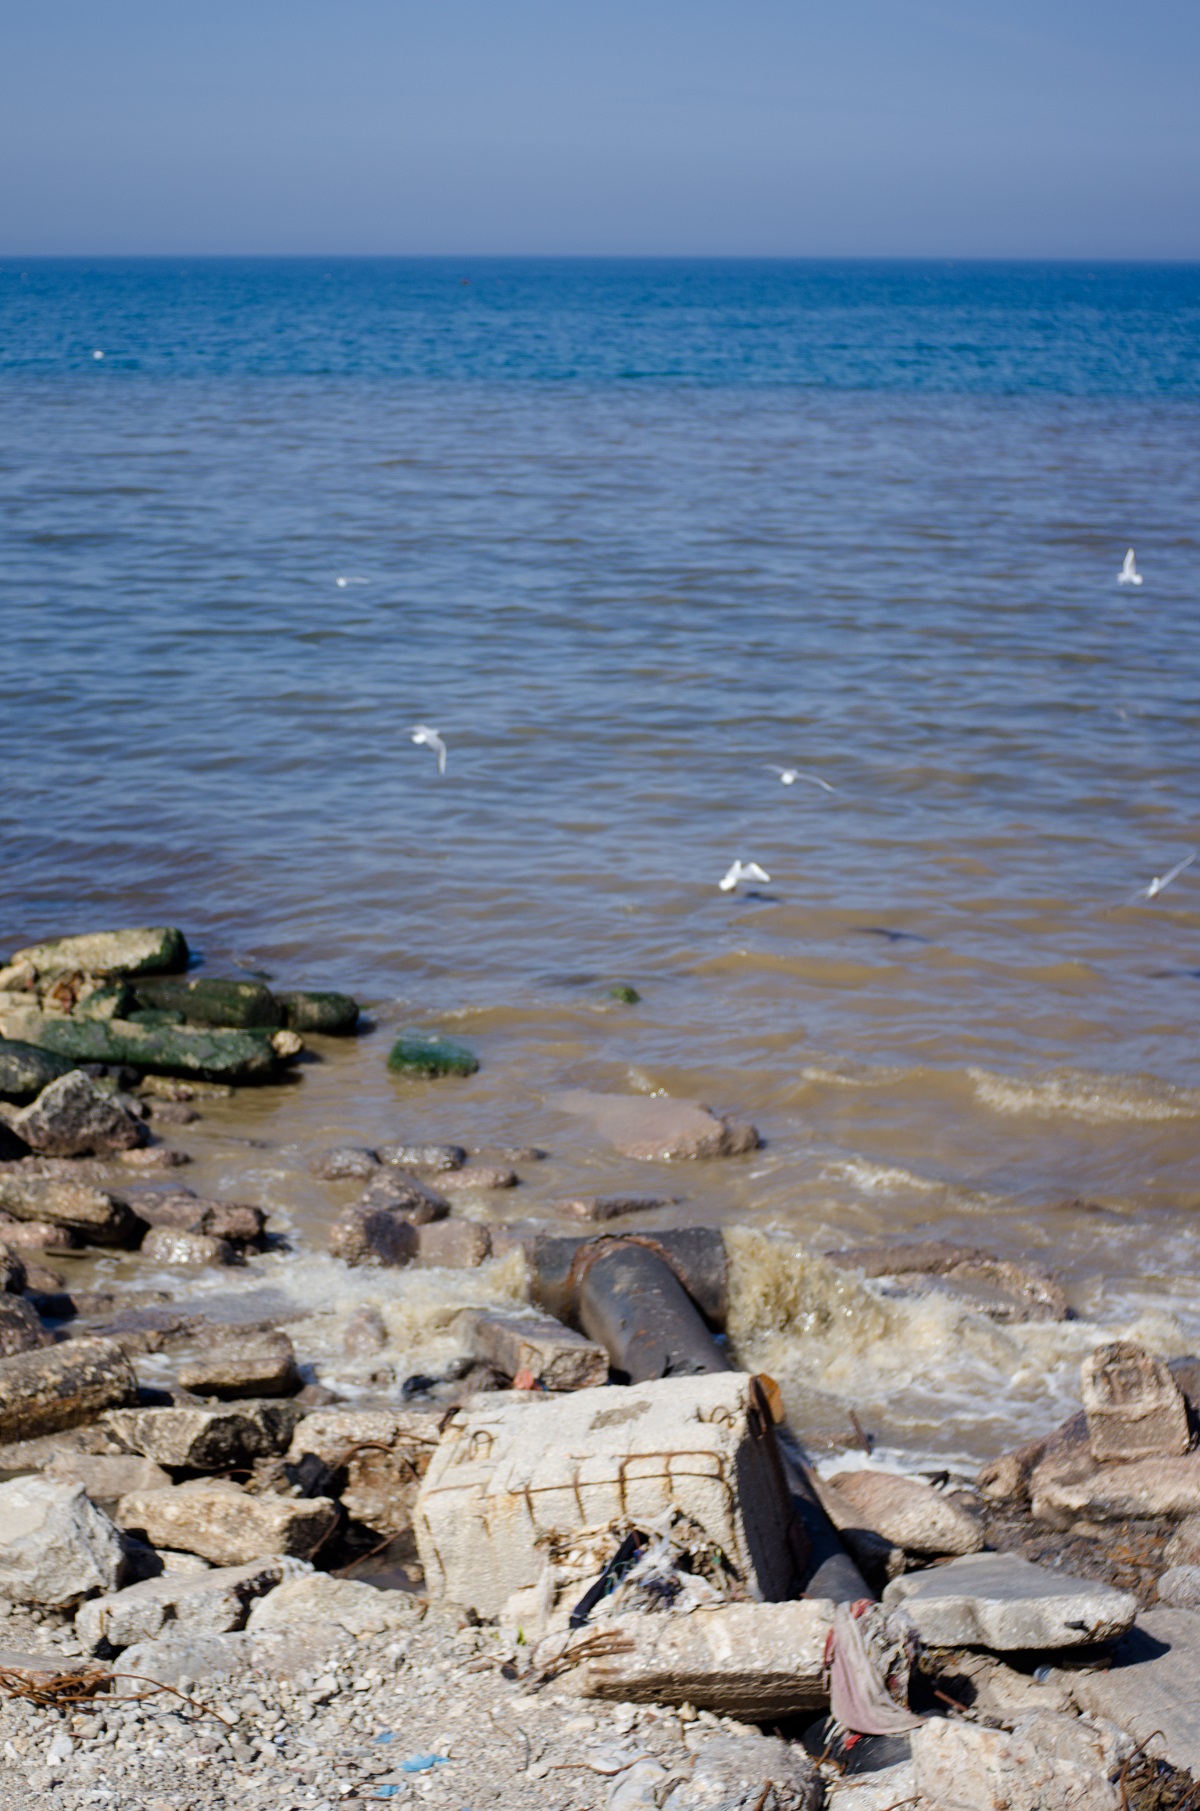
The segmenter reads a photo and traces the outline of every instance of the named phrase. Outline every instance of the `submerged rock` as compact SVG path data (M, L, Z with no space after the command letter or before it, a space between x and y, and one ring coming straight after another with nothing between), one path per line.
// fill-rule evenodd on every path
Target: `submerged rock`
M92 1504L81 1486L39 1478L21 1478L0 1485L0 1596L14 1602L53 1608L65 1608L98 1591L111 1591L120 1579L126 1553L120 1535L109 1518Z
M517 1186L519 1179L514 1170L501 1166L473 1165L442 1174L440 1186L448 1194L476 1191L486 1192L511 1188Z
M461 1170L467 1160L467 1151L462 1147L450 1144L434 1145L418 1145L398 1143L380 1145L378 1152L379 1161L384 1164L402 1169L423 1170L442 1174Z
M351 996L331 991L293 990L275 991L275 998L283 1012L283 1023L294 1032L344 1036L353 1033L357 1027L360 1011L358 1004Z
M49 1084L70 1071L71 1065L69 1059L54 1056L32 1044L0 1037L0 1098L22 1104L34 1099Z
M376 1153L368 1147L347 1145L327 1148L310 1153L306 1161L309 1172L318 1179L330 1181L369 1178L379 1168L380 1160Z
M174 927L156 927L81 934L43 942L19 950L9 959L12 967L30 966L40 975L75 969L96 975L174 972L185 969L190 956L184 934Z
M707 1106L693 1100L597 1093L584 1090L571 1090L559 1096L556 1104L564 1111L589 1120L600 1134L625 1156L646 1161L688 1161L737 1155L757 1149L761 1141L757 1130L747 1122L715 1115Z
M34 1102L9 1119L10 1129L34 1151L44 1155L69 1157L132 1149L145 1143L147 1135L144 1123L111 1095L100 1090L86 1073L75 1068L47 1085Z
M479 1070L479 1059L465 1046L452 1040L430 1035L406 1034L394 1043L387 1060L387 1068L393 1072L429 1079L453 1075L470 1076Z

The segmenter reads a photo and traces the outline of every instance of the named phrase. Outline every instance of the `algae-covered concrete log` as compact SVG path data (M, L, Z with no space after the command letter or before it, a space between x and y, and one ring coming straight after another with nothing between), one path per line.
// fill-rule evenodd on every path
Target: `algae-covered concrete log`
M10 967L32 967L41 975L76 969L88 974L133 974L180 971L186 968L190 956L184 934L175 927L153 927L89 933L45 941L16 951L10 958Z
M0 1037L0 1099L22 1104L33 1100L49 1084L69 1072L72 1066L69 1059L55 1056L32 1044Z
M192 1025L236 1029L262 1028L277 1029L285 1023L283 1008L271 992L259 982L203 977L193 979L169 977L147 977L136 984L136 995L140 1008L180 1012L185 1022Z
M450 1075L467 1076L474 1074L479 1069L479 1060L467 1047L450 1039L413 1033L404 1035L394 1043L387 1060L387 1067L392 1072L427 1079L434 1079Z
M48 1015L24 1007L0 1011L0 1032L77 1063L126 1064L144 1071L195 1076L236 1084L267 1080L277 1075L284 1061L267 1031L190 1028L185 1026L149 1026L121 1020L87 1021ZM279 1032L276 1038L291 1038L295 1034Z
M300 1033L313 1032L328 1035L349 1035L356 1030L360 1008L352 997L338 992L302 990L276 991L274 996L284 1013L283 1023L289 1028Z
M129 1360L116 1342L101 1338L85 1338L0 1360L0 1442L7 1443L42 1436L92 1420L106 1410L135 1402L138 1384Z

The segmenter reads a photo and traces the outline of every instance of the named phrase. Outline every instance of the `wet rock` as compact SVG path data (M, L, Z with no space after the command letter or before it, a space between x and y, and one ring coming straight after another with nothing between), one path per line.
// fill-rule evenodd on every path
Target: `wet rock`
M265 1227L265 1217L261 1209L251 1205L198 1197L186 1189L155 1190L143 1189L132 1200L137 1215L154 1227L161 1227L223 1239L238 1245L256 1243L261 1240Z
M134 974L182 971L190 958L183 932L170 926L106 932L87 933L42 942L17 951L10 957L10 967L29 966L41 975L77 969L93 975Z
M1116 1778L1121 1762L1132 1753L1133 1744L1114 1728L1046 1710L1018 1722L1011 1733L957 1720L930 1718L912 1736L914 1784L921 1799L950 1811L1074 1811L1120 1811L1122 1801Z
M54 1342L52 1336L44 1327L34 1307L27 1301L11 1294L1 1294L0 1299L0 1356L5 1358L51 1346Z
M379 1146L378 1156L382 1163L403 1169L420 1170L443 1174L461 1169L466 1162L467 1153L464 1148L454 1145L421 1145L394 1143Z
M474 1191L489 1191L507 1189L517 1186L519 1179L515 1171L507 1167L475 1165L442 1174L440 1184L441 1190L450 1195Z
M211 1235L188 1232L173 1228L159 1226L151 1229L142 1243L142 1256L149 1262L178 1266L231 1265L238 1261L238 1254L230 1242Z
M309 1172L318 1179L330 1181L371 1177L378 1168L380 1160L376 1153L368 1147L347 1145L332 1147L310 1153L306 1161Z
M33 1045L0 1037L0 1099L24 1104L34 1099L52 1082L69 1072L71 1066L68 1060L55 1057Z
M77 1229L54 1224L47 1221L20 1221L0 1210L0 1240L10 1252L65 1253L79 1250L84 1242Z
M614 1637L626 1637L628 1647L587 1662L579 1670L579 1683L585 1695L636 1702L689 1703L751 1722L815 1711L829 1703L824 1652L833 1621L833 1605L821 1599L777 1604L730 1604L698 1609L686 1615L631 1615L606 1617L596 1625Z
M287 1466L297 1468L314 1459L326 1469L327 1479L320 1487L338 1496L349 1516L377 1534L395 1535L409 1528L418 1486L437 1444L440 1412L425 1410L373 1410L329 1409L310 1413L298 1426L287 1454Z
M910 1573L893 1580L884 1590L883 1601L888 1608L902 1607L926 1646L983 1646L1000 1652L1082 1646L1112 1640L1132 1625L1138 1607L1132 1594L1040 1566L1009 1553L978 1553L955 1559L930 1571Z
M639 1526L673 1506L704 1530L753 1592L774 1600L791 1589L793 1565L787 1535L790 1513L772 1426L765 1425L754 1401L753 1379L738 1373L671 1378L610 1392L588 1390L535 1400L506 1400L457 1412L444 1432L419 1493L413 1522L429 1589L488 1615L498 1614L510 1595L540 1580L547 1545L586 1526L602 1526L615 1517L629 1517Z
M167 1146L154 1144L118 1152L115 1160L124 1166L139 1172L167 1170L190 1163L191 1159L187 1152Z
M234 1567L207 1568L191 1575L165 1575L139 1582L113 1594L95 1598L82 1605L74 1620L78 1637L91 1652L124 1649L137 1642L152 1640L166 1630L182 1636L220 1634L243 1628L253 1605L288 1580L301 1581L300 1573L308 1573L307 1563L277 1554Z
M148 979L137 982L135 990L139 1007L179 1014L185 1022L192 1025L233 1029L267 1028L278 1029L286 1023L283 1008L271 992L259 982L211 977L194 978L173 977Z
M588 1119L598 1132L622 1154L640 1160L682 1161L738 1155L757 1149L761 1141L756 1130L746 1122L729 1117L718 1117L700 1102L656 1097L611 1095L575 1089L559 1096L556 1103L563 1111Z
M148 1459L124 1454L96 1454L80 1452L59 1452L44 1466L43 1475L58 1482L80 1485L94 1503L114 1503L128 1492L167 1488L172 1481L164 1469Z
M275 998L283 1012L283 1022L287 1027L300 1033L344 1036L352 1034L357 1027L360 1011L358 1004L351 996L331 991L295 990L275 990Z
M118 1525L154 1545L195 1553L221 1567L241 1566L270 1554L308 1559L333 1530L339 1516L335 1503L324 1496L296 1499L267 1494L251 1496L232 1483L203 1481L157 1491L131 1493L120 1500L116 1514Z
M1056 1674L1081 1710L1091 1716L1106 1719L1174 1766L1200 1775L1200 1616L1191 1611L1169 1608L1142 1612L1135 1626L1114 1645L1109 1669Z
M298 1623L329 1622L357 1638L396 1629L410 1628L420 1620L423 1612L420 1600L406 1592L379 1590L368 1585L315 1572L288 1581L252 1608L247 1626L256 1635L270 1630L291 1631Z
M937 1241L926 1241L909 1244L877 1245L827 1252L827 1259L839 1267L860 1270L865 1276L906 1278L920 1276L942 1278L978 1294L972 1305L997 1320L1067 1319L1070 1311L1066 1295L1053 1277L1030 1267L1014 1264L982 1249Z
M399 1267L415 1261L418 1246L417 1228L411 1219L388 1208L352 1204L343 1210L330 1226L328 1240L331 1255L354 1267L366 1266Z
M0 1209L15 1219L66 1226L88 1243L102 1245L129 1245L138 1243L145 1225L134 1216L123 1199L85 1182L62 1180L55 1176L42 1176L0 1171Z
M237 1084L269 1080L278 1074L290 1046L281 1049L275 1040L291 1039L294 1034L167 1026L152 1027L125 1020L93 1021L43 1014L31 1008L10 1009L0 1007L0 1032L81 1064L127 1064L138 1070L197 1076Z
M971 1554L984 1546L984 1531L978 1519L923 1482L882 1471L863 1469L839 1473L830 1478L822 1497L836 1527L844 1534L852 1528L865 1528L904 1552L927 1557Z
M347 1321L343 1332L342 1347L346 1357L359 1358L372 1356L384 1350L388 1343L388 1333L381 1314L378 1309L368 1305L361 1308Z
M155 1124L189 1125L203 1118L199 1111L188 1103L180 1101L152 1100L149 1107L150 1117Z
M74 1156L130 1149L145 1142L145 1125L117 1101L101 1092L86 1074L76 1068L49 1084L33 1103L9 1119L10 1129L35 1152L56 1156Z
M283 1454L304 1411L288 1401L276 1400L219 1409L183 1407L118 1409L104 1416L104 1426L121 1449L147 1457L166 1467L213 1471L247 1467L254 1459Z
M275 1332L238 1340L225 1349L190 1361L179 1368L178 1381L181 1387L195 1394L225 1398L286 1396L294 1394L301 1386L293 1343L286 1333Z
M624 1197L592 1197L563 1198L550 1204L550 1211L566 1218L598 1223L637 1213L647 1213L673 1204L673 1198Z
M474 1074L479 1069L479 1060L467 1047L452 1040L431 1035L407 1034L394 1043L387 1060L389 1071L423 1079L434 1079L451 1075L464 1077Z
M388 1166L371 1177L357 1204L366 1207L381 1207L404 1213L415 1224L443 1218L449 1213L449 1203L443 1195L412 1175Z
M417 1262L424 1267L472 1268L484 1263L491 1254L491 1239L488 1227L464 1218L449 1218L417 1227Z
M93 1593L112 1590L118 1582L124 1562L124 1545L111 1520L93 1505L80 1486L39 1478L20 1478L0 1485L0 1596L11 1602L62 1609Z
M1087 1448L1059 1450L1044 1457L1033 1471L1029 1485L1032 1513L1052 1527L1067 1527L1081 1518L1101 1522L1148 1516L1179 1519L1200 1513L1200 1452L1098 1465Z
M0 1443L27 1440L96 1419L104 1411L136 1399L137 1380L127 1358L114 1341L98 1338L89 1338L0 1359Z
M26 1287L26 1268L20 1257L5 1244L0 1246L0 1294L20 1295Z
M548 1316L481 1312L466 1317L466 1329L475 1358L490 1363L510 1378L526 1373L534 1384L553 1391L572 1391L608 1383L608 1356L604 1349Z
M1130 1342L1119 1341L1097 1347L1081 1365L1082 1397L1092 1455L1098 1462L1186 1454L1190 1441L1186 1400L1164 1363Z

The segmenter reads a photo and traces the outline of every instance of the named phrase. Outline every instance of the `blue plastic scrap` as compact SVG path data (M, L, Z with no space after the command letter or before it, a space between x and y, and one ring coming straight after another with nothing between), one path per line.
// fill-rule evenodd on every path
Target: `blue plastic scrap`
M414 1774L428 1771L436 1766L449 1763L450 1757L434 1753L413 1755L400 1763L400 1770L407 1774Z

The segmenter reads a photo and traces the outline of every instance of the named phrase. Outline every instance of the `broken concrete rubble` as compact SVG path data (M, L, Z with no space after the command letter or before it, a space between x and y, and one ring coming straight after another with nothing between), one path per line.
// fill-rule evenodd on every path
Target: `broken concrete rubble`
M18 1478L0 1485L0 1597L15 1602L59 1609L71 1606L92 1593L114 1589L125 1565L125 1547L110 1518L92 1504L81 1486L40 1478Z
M1138 1606L1132 1594L1051 1570L1008 1553L976 1553L954 1559L932 1570L906 1574L891 1581L882 1596L888 1608L902 1607L923 1642L932 1647L983 1646L1000 1652L1075 1647L1113 1640L1132 1625Z
M1120 1341L1098 1347L1081 1364L1082 1398L1092 1456L1098 1462L1136 1460L1149 1457L1183 1455L1191 1445L1186 1400L1164 1363L1130 1342Z
M335 1502L326 1497L286 1498L268 1493L252 1497L234 1484L221 1481L198 1481L163 1490L131 1493L120 1500L115 1514L118 1525L154 1545L197 1554L220 1567L238 1566L275 1553L308 1559L331 1533L339 1516Z
M228 1351L220 1348L195 1358L180 1366L177 1375L180 1387L198 1395L221 1398L260 1398L295 1394L301 1386L294 1345L287 1333L276 1331L239 1338Z
M81 1605L74 1622L79 1639L92 1652L119 1650L139 1641L151 1640L165 1630L185 1635L222 1633L243 1628L252 1603L285 1581L311 1570L304 1561L275 1554L237 1567L210 1568L191 1574L169 1574L141 1581L113 1594L95 1598Z
M1200 1776L1200 1614L1181 1609L1157 1609L1141 1613L1135 1626L1115 1644L1110 1668L1055 1674L1056 1680L1067 1690L1080 1710L1091 1716L1107 1719L1148 1749L1149 1753Z
M554 1542L584 1526L637 1525L676 1507L724 1553L750 1595L772 1601L788 1595L795 1565L789 1543L790 1506L770 1420L760 1410L753 1379L738 1372L630 1386L616 1396L589 1390L534 1403L516 1402L458 1411L441 1438L418 1496L413 1522L429 1588L488 1615L497 1614L512 1593L537 1583Z
M1048 1453L1035 1467L1028 1482L1033 1516L1053 1527L1065 1527L1082 1517L1099 1522L1139 1517L1185 1518L1200 1512L1200 1450L1176 1456L1160 1456L1122 1463L1097 1464L1086 1445Z
M314 1411L298 1423L285 1459L290 1468L301 1468L307 1459L316 1459L324 1469L319 1487L337 1494L348 1515L378 1534L394 1535L409 1527L418 1487L438 1442L441 1413L424 1410L360 1410L334 1408Z
M466 1330L474 1357L490 1363L510 1378L526 1372L535 1384L552 1391L571 1391L607 1383L609 1364L606 1350L548 1316L475 1312L466 1317Z
M287 1633L300 1624L329 1621L356 1637L409 1627L420 1620L424 1608L417 1598L403 1591L379 1591L364 1583L333 1577L326 1573L311 1572L289 1579L252 1607L247 1626L255 1634L276 1630Z
M116 1409L104 1416L104 1427L121 1450L138 1454L166 1467L213 1471L246 1466L255 1459L283 1454L304 1411L287 1400L244 1401L234 1407L219 1409L185 1407Z
M915 1788L921 1799L949 1811L1104 1811L1121 1811L1122 1800L1117 1777L1122 1762L1132 1754L1134 1744L1111 1726L1046 1710L1017 1722L1011 1733L959 1720L930 1718L911 1736Z

